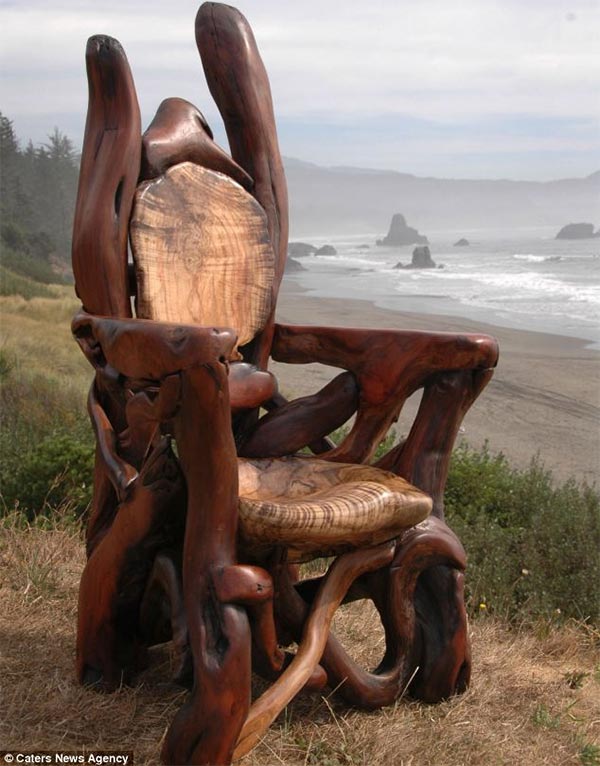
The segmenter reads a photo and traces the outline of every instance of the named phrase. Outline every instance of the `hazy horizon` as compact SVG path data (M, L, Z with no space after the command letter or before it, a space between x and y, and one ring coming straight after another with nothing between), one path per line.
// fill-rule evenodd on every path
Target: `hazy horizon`
M426 0L418 4L382 0L374 10L355 0L283 4L270 0L244 0L236 4L250 21L270 77L282 154L325 167L343 166L408 173L421 177L544 180L586 177L600 168L600 58L597 47L600 10L597 0L537 0L524 4L514 0L469 0L459 3ZM160 102L171 95L189 99L205 113L218 141L226 144L220 119L207 91L193 36L197 2L182 0L168 7L156 0L94 3L89 0L61 0L53 4L30 0L25 8L14 0L0 0L0 107L24 142L42 143L55 126L81 145L87 102L84 55L86 40L91 34L111 34L123 43L136 82L144 125L148 124Z

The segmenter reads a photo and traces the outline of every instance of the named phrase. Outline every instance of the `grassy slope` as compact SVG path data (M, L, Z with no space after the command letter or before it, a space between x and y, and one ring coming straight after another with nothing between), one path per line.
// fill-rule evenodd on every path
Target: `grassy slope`
M0 296L0 348L16 368L19 374L31 378L37 375L56 380L62 387L66 385L78 391L84 396L92 379L92 370L70 334L70 321L80 306L72 287L52 285L44 287L53 293L52 297L35 297L27 301L21 295Z
M473 626L475 672L471 689L463 696L433 707L403 700L394 707L372 713L349 711L331 697L300 697L280 716L259 747L242 762L250 766L317 764L321 766L386 766L524 764L598 764L598 721L600 717L600 657L593 647L593 634L580 626L540 632L512 632L493 620L480 619ZM24 531L8 521L0 531L0 630L3 650L0 659L3 705L0 740L5 748L77 750L83 748L133 749L137 765L156 763L161 738L184 694L169 682L170 657L166 646L154 651L154 664L135 687L107 696L83 689L75 683L73 662L78 581L85 557L77 530L59 524L53 529ZM359 640L365 632L365 612L353 604L338 618L336 628L344 643L364 662L376 661L382 646L381 630L372 612L367 645Z
M314 764L321 766L455 764L600 764L599 724L600 657L593 647L594 634L580 627L514 633L493 620L479 619L473 625L475 674L472 687L465 696L434 707L404 701L393 708L373 713L350 712L333 700L316 696L295 701L270 730L262 745L243 762L255 766ZM183 695L168 682L169 654L165 648L156 652L154 667L143 676L138 687L107 696L87 691L75 684L73 666L77 588L85 557L78 531L65 525L47 531L20 529L8 519L0 530L0 692L3 703L0 727L0 747L135 749L136 763L157 763L158 745ZM17 296L0 297L0 348L18 375L30 380L40 376L53 380L83 406L92 372L69 334L69 320L79 305L68 287L50 287L56 297L25 300ZM367 664L377 663L382 637L373 613L367 648L358 640L365 632L365 614L360 605L351 605L339 619L336 627L348 647Z

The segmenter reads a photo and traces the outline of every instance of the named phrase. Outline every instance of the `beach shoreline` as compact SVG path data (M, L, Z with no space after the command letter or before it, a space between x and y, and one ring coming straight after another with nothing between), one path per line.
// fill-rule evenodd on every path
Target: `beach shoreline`
M558 481L572 477L590 484L600 480L600 353L585 339L503 327L460 317L413 313L382 308L367 299L322 298L309 295L294 278L285 277L278 301L277 319L279 323L435 331L486 333L497 338L500 345L500 362L491 382L466 416L460 436L476 448L487 441L492 452L502 452L517 467L526 467L536 454ZM274 363L273 368L284 394L302 396L314 393L335 375L334 371L320 365L286 365ZM406 405L396 428L398 434L406 433L419 401L413 396Z

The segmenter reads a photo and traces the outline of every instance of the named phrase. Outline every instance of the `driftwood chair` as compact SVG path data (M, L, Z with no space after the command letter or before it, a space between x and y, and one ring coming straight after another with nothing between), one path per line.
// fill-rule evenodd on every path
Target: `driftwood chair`
M452 446L463 416L491 376L498 355L495 340L482 335L288 326L274 323L276 297L286 258L288 221L286 185L277 142L268 79L249 26L235 9L207 2L197 13L196 37L209 87L226 124L232 157L217 146L201 113L180 98L164 101L143 137L133 79L120 44L108 37L91 37L86 50L89 100L73 238L73 268L82 310L73 321L74 336L95 370L88 406L97 441L93 504L87 528L87 560L80 587L76 669L81 682L111 689L128 680L146 663L147 647L172 639L178 680L191 686L191 694L171 724L161 755L166 763L227 764L249 751L284 707L301 689L335 688L351 704L372 709L394 702L403 691L433 702L464 689L470 677L470 654L463 594L464 551L443 520L443 493ZM355 665L328 627L339 604L365 598L373 600L385 630L386 652L378 668L370 672ZM287 363L321 362L344 370L316 395L286 402L267 366L269 357ZM408 396L421 387L424 395L408 438L372 466L368 462ZM297 563L324 556L336 556L324 577L300 580ZM251 671L271 681L267 691L251 704ZM353 428L337 447L326 437L355 413ZM296 454L307 445L317 457ZM295 641L296 653L284 650Z

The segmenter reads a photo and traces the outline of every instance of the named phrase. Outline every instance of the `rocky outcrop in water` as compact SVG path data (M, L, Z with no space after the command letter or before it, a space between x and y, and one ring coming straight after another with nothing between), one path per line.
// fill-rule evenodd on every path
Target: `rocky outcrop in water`
M317 251L317 248L313 245L307 243L299 242L290 242L288 245L288 250L287 252L288 256L296 258L309 256L313 254Z
M560 230L556 236L556 239L583 239L595 237L600 237L600 229L594 234L594 225L591 223L571 223L566 225Z
M462 238L458 240L458 241L454 243L454 247L459 247L470 246L470 243L466 238Z
M324 245L315 251L315 256L328 255L337 255L337 250L333 246L329 245Z
M286 260L285 267L285 273L295 273L306 270L305 266L304 266L298 261L288 256Z
M388 234L382 239L377 240L376 244L382 246L398 246L414 244L428 244L428 240L426 236L422 235L414 228L407 226L406 221L403 215L398 213L393 215Z
M437 268L436 264L431 257L429 246L419 246L414 248L412 256L412 263L405 265L399 262L395 265L394 269L422 269Z

